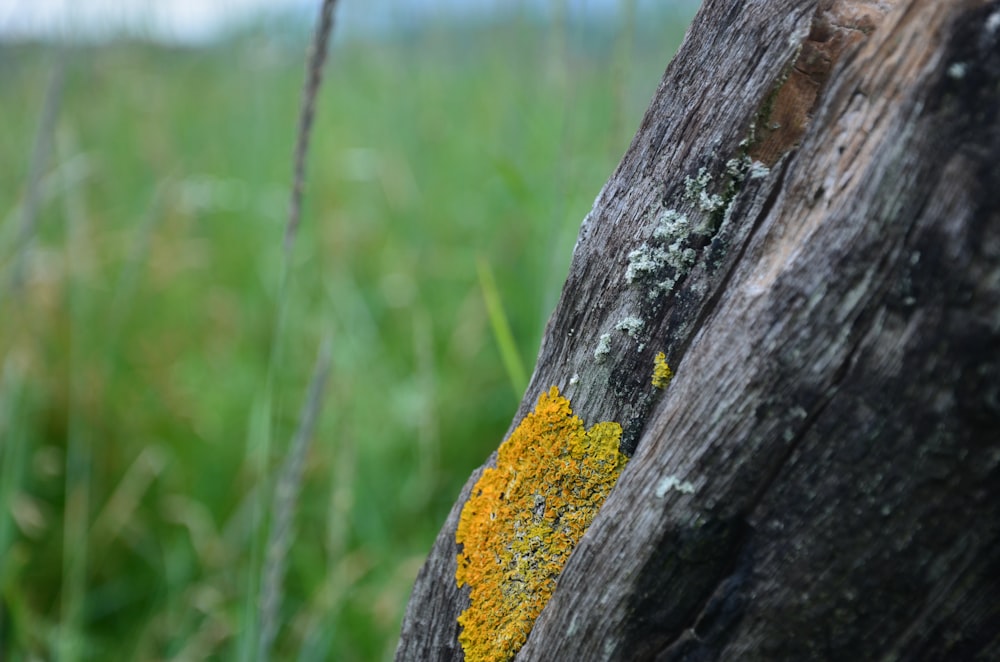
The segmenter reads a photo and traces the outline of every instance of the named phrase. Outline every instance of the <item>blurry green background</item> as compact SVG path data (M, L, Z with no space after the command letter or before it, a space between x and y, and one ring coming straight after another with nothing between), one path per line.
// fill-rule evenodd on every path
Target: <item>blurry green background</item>
M292 21L247 27L195 47L122 40L98 44L0 43L0 660L145 660L256 659L261 627L278 627L271 656L284 660L382 660L391 658L410 585L462 483L501 441L531 369L545 322L557 300L580 222L621 156L695 8L632 11L594 20L510 12L495 20L453 21L443 17L402 28L356 35L336 27L313 135L302 228L290 264L282 251L294 141L309 26ZM290 522L271 522L276 480L300 417L322 338L330 337L331 373ZM262 626L259 605L269 530L283 525L291 542L276 621ZM505 362L493 325L502 319L512 332ZM491 317L485 301L499 300L502 312ZM46 97L55 121L45 127Z

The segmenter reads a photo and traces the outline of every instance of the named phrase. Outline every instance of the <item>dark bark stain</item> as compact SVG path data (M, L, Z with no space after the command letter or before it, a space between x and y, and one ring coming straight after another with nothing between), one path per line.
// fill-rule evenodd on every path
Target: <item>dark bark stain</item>
M680 638L685 631L700 627L706 632L712 629L712 620L724 618L732 623L738 617L739 605L735 601L726 605L726 591L719 592L719 587L739 580L748 571L747 567L734 569L734 560L749 531L745 520L738 518L710 519L668 531L639 570L635 586L640 587L636 594L632 595L627 609L631 615L625 633L623 648L614 652L619 659L639 660L648 659L667 644ZM692 614L700 614L701 618L692 618Z

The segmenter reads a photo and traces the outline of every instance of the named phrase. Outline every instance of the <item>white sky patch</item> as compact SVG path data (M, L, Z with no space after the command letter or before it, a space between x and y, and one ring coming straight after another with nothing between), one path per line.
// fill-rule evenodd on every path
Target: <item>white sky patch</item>
M194 43L209 41L234 26L276 15L300 15L313 22L323 0L0 0L0 40L45 38L50 39L101 40L123 35L169 42ZM336 11L337 31L361 33L413 26L416 22L446 18L480 19L515 10L527 10L543 16L551 14L555 3L549 0L418 0L365 0L361 2L339 2ZM621 0L566 0L565 9L568 16L609 19L619 15ZM659 0L637 0L637 11L656 7Z
M36 37L71 39L102 39L122 35L180 42L196 42L211 39L235 22L245 21L267 13L304 10L314 3L297 0L272 1L260 0L102 0L0 0L0 35L16 38Z

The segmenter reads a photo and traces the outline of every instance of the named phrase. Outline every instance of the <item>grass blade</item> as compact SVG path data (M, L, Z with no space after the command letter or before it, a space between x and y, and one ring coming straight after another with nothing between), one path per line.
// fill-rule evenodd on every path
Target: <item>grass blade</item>
M47 85L40 119L31 158L30 167L22 208L21 221L15 248L16 252L14 265L10 277L10 288L16 292L23 286L24 271L29 250L36 232L36 221L39 207L40 185L52 149L53 137L62 101L63 91L65 84L65 52L61 49L56 56L56 60Z
M304 460L321 410L330 368L331 359L330 342L326 339L321 348L309 388L308 398L303 407L288 455L280 472L275 490L275 497L267 548L267 557L263 570L261 583L262 589L260 612L260 634L258 650L258 660L267 660L275 637L279 628L278 620L282 596L282 586L288 552L294 539L293 522L299 492L301 486Z
M503 362L514 392L515 398L519 399L527 386L527 378L525 369L517 348L500 296L491 268L485 258L479 257L477 261L477 269L480 284L493 331Z
M333 24L333 11L337 0L324 0L320 14L320 18L313 39L307 65L307 79L304 87L294 159L294 174L288 223L286 228L285 243L286 252L290 253L296 237L301 215L301 204L305 179L306 159L315 111L315 101L322 79L322 74Z

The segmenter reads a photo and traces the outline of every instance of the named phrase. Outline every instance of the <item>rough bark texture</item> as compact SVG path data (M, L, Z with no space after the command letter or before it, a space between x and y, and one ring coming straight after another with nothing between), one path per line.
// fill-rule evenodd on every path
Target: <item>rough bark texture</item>
M547 328L535 372L514 422L520 421L544 389L557 384L588 425L601 419L622 422L624 451L635 454L610 497L571 557L517 660L679 660L1000 659L1000 281L1000 1L820 2L707 0L664 78L627 154L584 221L563 295ZM477 475L472 475L419 576L405 616L397 660L461 660L455 620L468 601L454 583L456 518ZM680 240L691 251L683 260L663 259L662 220L668 209L703 229ZM663 394L650 386L653 356L663 350L677 377ZM746 169L750 158L773 167Z

